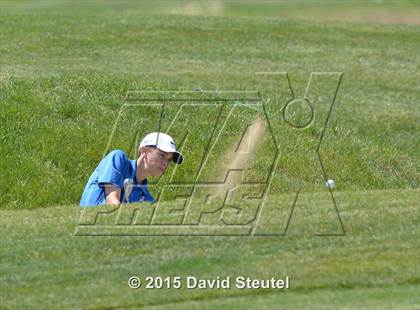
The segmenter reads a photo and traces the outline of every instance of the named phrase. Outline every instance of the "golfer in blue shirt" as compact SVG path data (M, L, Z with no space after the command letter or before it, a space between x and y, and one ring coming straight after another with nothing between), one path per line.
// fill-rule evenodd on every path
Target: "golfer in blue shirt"
M95 206L103 204L110 204L117 205L123 202L127 203L145 201L154 202L154 198L147 189L147 177L151 176L160 177L166 170L171 160L180 165L184 159L182 154L176 150L176 146L174 140L169 135L159 132L154 132L145 136L138 149L138 158L133 160L128 159L125 153L121 150L114 150L104 157L91 175L85 187L80 203L80 207L91 206Z

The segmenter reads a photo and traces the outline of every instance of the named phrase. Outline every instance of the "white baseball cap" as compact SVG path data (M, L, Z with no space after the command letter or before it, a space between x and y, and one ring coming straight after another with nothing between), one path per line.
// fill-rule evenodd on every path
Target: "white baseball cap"
M155 146L162 151L169 153L174 153L172 161L177 164L181 164L183 162L184 158L182 154L176 150L176 146L174 141L172 137L164 133L160 132L154 132L146 135L141 142L139 146L139 149L145 146Z

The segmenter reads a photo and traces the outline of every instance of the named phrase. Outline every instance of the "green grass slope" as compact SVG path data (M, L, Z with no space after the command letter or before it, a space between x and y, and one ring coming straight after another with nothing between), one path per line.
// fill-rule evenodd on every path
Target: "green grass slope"
M285 76L263 76L254 74L260 71L288 71L297 98L302 98L311 72L343 72L344 76L321 150L328 174L335 179L340 190L395 189L413 189L419 186L419 129L420 107L418 103L418 30L416 26L401 26L335 23L297 22L282 19L213 17L155 16L112 14L81 14L65 15L40 13L28 15L2 15L0 22L0 85L1 171L0 208L34 208L49 205L77 203L89 175L103 154L127 91L138 90L191 90L199 88L214 90L258 90L264 99L271 98L271 105L267 109L273 116L271 120L274 134L281 143L282 155L281 177L274 181L277 192L295 191L301 185L312 191L319 190L321 174L314 156L307 156L319 139L321 127L302 131L299 135L289 130L278 116L281 108L291 98ZM337 82L334 76L324 76L315 87L309 98L325 110L330 103ZM208 114L196 115L191 110L185 117L210 127ZM238 137L241 123L238 119L230 128L232 137ZM189 154L190 163L200 161L199 151ZM189 172L185 170L177 176L179 180L189 178ZM256 167L266 166L270 159L260 159ZM123 134L133 124L120 125ZM261 155L266 153L265 144L259 148ZM197 141L193 141L192 150L198 149ZM254 114L251 110L245 113L250 117ZM116 140L128 139L122 135Z

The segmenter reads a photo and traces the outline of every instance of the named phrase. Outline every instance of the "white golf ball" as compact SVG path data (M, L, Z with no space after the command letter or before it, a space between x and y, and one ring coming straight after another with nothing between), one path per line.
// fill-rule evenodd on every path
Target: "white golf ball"
M335 184L334 180L330 179L328 179L326 183L326 187L328 188L332 188L330 189L334 188Z

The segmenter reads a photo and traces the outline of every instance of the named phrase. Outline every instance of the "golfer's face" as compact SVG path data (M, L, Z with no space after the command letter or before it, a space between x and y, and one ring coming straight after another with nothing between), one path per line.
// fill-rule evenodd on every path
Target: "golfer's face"
M148 160L149 169L150 169L153 176L160 176L164 173L172 159L173 155L172 153L167 153L155 148L149 153Z

